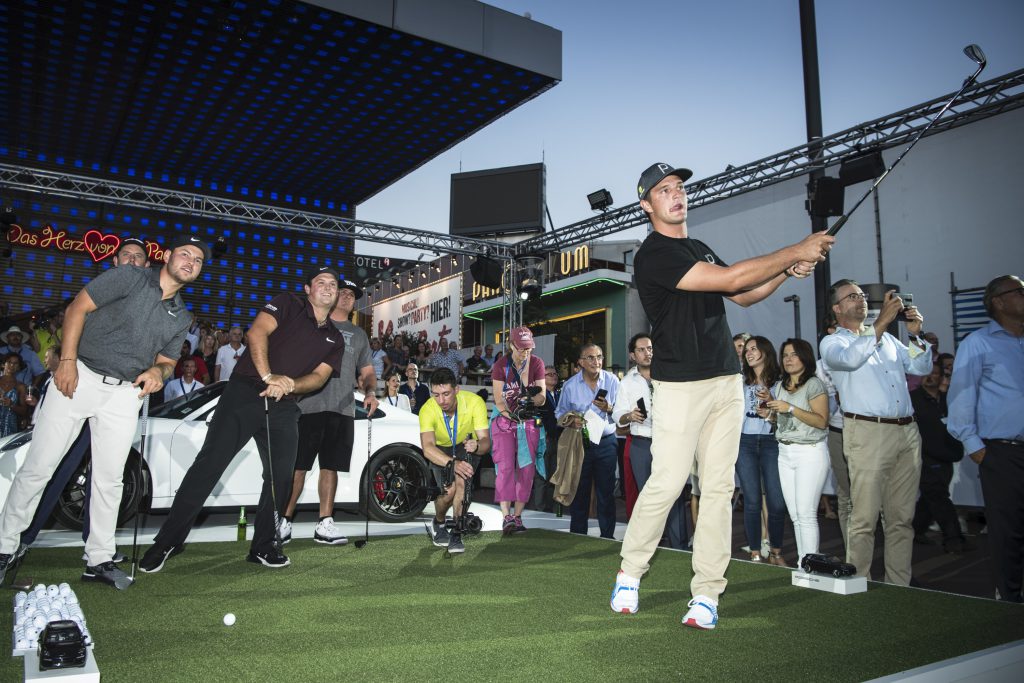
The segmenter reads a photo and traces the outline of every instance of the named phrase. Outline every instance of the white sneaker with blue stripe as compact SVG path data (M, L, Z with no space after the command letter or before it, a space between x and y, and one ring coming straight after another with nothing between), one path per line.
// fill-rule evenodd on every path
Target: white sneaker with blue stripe
M611 596L610 606L613 611L618 613L633 614L638 611L638 600L640 579L634 578L626 574L621 569L617 574L614 587Z
M709 630L714 629L717 624L718 617L717 610L717 602L706 596L698 595L693 598L688 604L689 609L682 619L682 624L699 629Z

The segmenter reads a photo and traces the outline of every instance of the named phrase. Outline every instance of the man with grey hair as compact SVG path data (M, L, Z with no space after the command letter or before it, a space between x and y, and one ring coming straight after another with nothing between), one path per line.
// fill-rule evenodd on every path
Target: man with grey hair
M246 349L242 342L243 338L243 332L241 326L232 326L228 334L228 342L218 350L215 363L215 381L228 381L236 365Z
M985 505L993 579L998 599L1022 603L1022 573L1024 569L1024 549L1021 542L1024 535L1024 373L1024 281L1017 275L1005 275L993 279L986 288L983 301L990 320L986 326L969 334L960 345L955 359L948 397L948 431L963 444L968 454L978 465Z
M899 585L910 585L913 536L912 523L920 480L921 440L904 374L925 375L931 371L932 362L929 343L919 337L924 318L915 307L906 306L895 291L887 292L874 325L865 325L868 309L867 296L855 281L843 278L832 285L830 297L837 324L836 332L823 338L820 344L820 355L828 367L841 400L844 420L843 449L848 464L852 509L847 528L847 561L856 567L858 576L869 577L874 553L875 532L880 513L884 516L885 554L885 581ZM885 330L902 311L911 343L906 345Z

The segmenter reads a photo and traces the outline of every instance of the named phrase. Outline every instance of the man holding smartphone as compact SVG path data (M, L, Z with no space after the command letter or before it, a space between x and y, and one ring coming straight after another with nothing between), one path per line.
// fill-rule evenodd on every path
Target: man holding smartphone
M811 274L815 263L824 259L835 239L823 232L812 234L796 244L728 266L705 244L688 236L685 182L693 172L658 162L642 172L637 188L641 208L648 213L653 228L634 258L634 278L644 310L652 323L652 338L660 350L652 363L652 383L656 399L652 412L652 473L636 504L621 548L622 564L612 593L611 607L616 612L635 613L638 609L639 580L647 571L670 510L681 493L696 459L702 494L693 558L692 600L682 623L695 628L712 629L717 625L718 597L726 588L724 573L731 557L732 495L744 405L739 362L725 315L724 297L744 307L760 301L775 291L789 276L805 277Z
M929 343L919 336L923 320L917 308L907 306L895 291L887 292L879 314L871 326L864 325L868 310L867 297L854 280L842 279L833 284L830 291L832 309L838 324L836 331L820 342L820 355L828 367L842 402L844 451L848 465L852 508L848 524L847 561L857 567L857 576L870 577L877 523L880 512L884 517L885 555L885 581L899 585L910 585L913 536L912 525L920 481L921 440L906 382L894 380L903 378L904 374L927 375L933 366ZM911 343L909 348L885 329L900 316L905 320Z
M650 476L652 463L652 430L651 411L653 404L651 377L651 365L653 357L653 345L648 333L638 333L629 340L628 347L630 356L635 364L621 381L619 392L612 413L613 420L619 429L627 429L629 435L627 445L630 465L638 490L642 490ZM679 496L669 513L667 527L669 547L681 550L687 549L689 538L683 495Z
M604 356L601 347L590 342L580 347L578 363L581 371L572 376L563 386L555 413L558 421L568 412L576 413L572 428L580 429L584 427L584 416L589 411L598 416L603 424L600 434L595 434L592 427L585 433L582 467L575 497L570 507L570 533L588 534L591 484L594 484L600 533L603 538L614 538L616 516L614 489L617 462L615 428L611 415L618 393L619 383L616 377L603 369Z

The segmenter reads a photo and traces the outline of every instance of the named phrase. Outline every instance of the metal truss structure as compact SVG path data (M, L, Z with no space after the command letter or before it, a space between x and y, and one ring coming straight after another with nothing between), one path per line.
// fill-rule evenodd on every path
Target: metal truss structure
M443 253L490 257L503 262L507 286L503 301L505 329L510 329L522 321L517 278L507 276L515 271L519 259L553 252L647 223L647 217L638 202L515 244L446 234L282 208L184 192L0 163L0 188L114 204L248 224L270 226L309 233L341 233L354 239ZM690 209L809 173L813 169L831 167L862 153L887 149L908 142L948 100L950 93L918 106L844 130L812 143L801 145L690 184L687 188ZM931 130L931 135L1024 106L1024 68L972 87Z
M884 150L907 143L944 105L953 93L949 93L926 103L850 128L809 144L801 145L687 185L688 203L691 209L806 174L815 168L836 166L847 159L867 152ZM978 85L968 90L933 127L928 136L1024 106L1024 68ZM579 244L647 223L647 218L637 202L517 244L517 254L537 253L541 254Z

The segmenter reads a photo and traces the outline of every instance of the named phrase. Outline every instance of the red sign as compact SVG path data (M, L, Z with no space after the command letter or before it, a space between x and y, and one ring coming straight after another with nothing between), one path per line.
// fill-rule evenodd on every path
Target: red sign
M67 252L83 252L89 254L94 262L99 262L116 254L122 240L115 234L104 233L95 229L88 230L81 239L70 235L64 230L60 230L47 225L37 232L32 232L14 223L6 236L11 245L16 245ZM147 256L151 262L162 262L165 251L158 243L145 241Z

